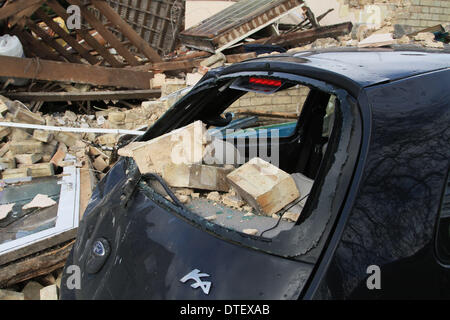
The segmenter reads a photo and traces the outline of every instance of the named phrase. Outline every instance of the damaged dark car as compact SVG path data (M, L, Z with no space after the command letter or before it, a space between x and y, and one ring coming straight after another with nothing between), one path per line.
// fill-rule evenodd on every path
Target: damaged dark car
M241 165L254 158L253 152L292 176L299 187L301 197L291 205L282 209L277 217L249 215L237 210L221 208L204 197L193 198L190 204L183 203L160 174L141 173L132 157L122 157L96 187L79 227L77 239L66 264L61 285L61 299L333 299L450 298L450 89L450 54L427 51L383 50L354 50L306 52L267 56L212 70L187 94L172 106L139 140L147 141L200 120L205 124L210 134L233 144L240 151ZM251 104L268 104L267 113L282 113L286 96L298 96L297 118L271 117L251 112ZM280 218L295 205L298 209L298 219L293 221ZM71 284L76 267L80 270L80 285ZM236 116L243 108L247 112L245 116ZM258 230L249 235L244 229Z

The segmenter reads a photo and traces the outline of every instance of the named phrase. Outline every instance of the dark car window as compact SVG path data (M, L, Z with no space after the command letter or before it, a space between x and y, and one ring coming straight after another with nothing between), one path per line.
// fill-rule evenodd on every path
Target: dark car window
M296 123L294 134L281 137L275 144L280 153L278 167L288 173L295 175L300 179L312 181L310 191L304 191L304 196L298 200L306 201L296 205L302 205L300 217L296 222L280 221L280 217L253 216L247 218L245 209L239 212L231 212L228 207L223 210L207 199L208 194L201 194L186 205L186 210L173 206L156 183L141 184L148 197L161 203L164 207L171 208L178 214L224 239L268 252L294 257L306 253L316 246L319 240L326 237L325 232L333 224L341 206L350 183L361 142L361 126L358 104L346 91L323 82L299 76L276 72L269 75L267 71L253 71L223 76L214 81L214 85L197 91L178 102L172 109L171 117L176 118L179 114L183 115L179 125L185 125L191 121L200 120L210 125L208 129L216 129L222 125L214 125L228 118L224 112L249 90L240 90L234 84L241 79L256 77L272 79L281 79L285 90L297 85L309 86L310 90L297 120L293 119ZM240 154L247 161L251 159L249 149L254 146L254 141L245 137L242 141L238 139L226 140L236 145L239 152L244 146L246 151ZM274 145L272 135L267 150L271 158ZM244 228L257 229L257 235L244 234ZM215 214L215 220L205 219ZM199 93L203 99L195 100ZM257 144L258 151L261 146Z
M440 218L438 226L437 235L437 254L440 261L445 264L450 265L450 173L448 173L447 176L446 184L444 188L444 192L442 198L440 213Z

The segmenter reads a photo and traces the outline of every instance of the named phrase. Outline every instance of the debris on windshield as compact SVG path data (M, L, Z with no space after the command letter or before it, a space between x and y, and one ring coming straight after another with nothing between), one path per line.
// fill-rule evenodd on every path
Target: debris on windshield
M287 173L275 166L267 162L260 158L254 158L228 175L227 178L233 188L244 200L261 214L269 216L277 212L290 203L300 197L300 193L293 178Z
M229 189L229 185L226 179L226 175L232 171L235 167L228 168L224 168L199 164L190 164L192 165L170 163L164 166L162 176L169 185L175 187L185 187L205 190L226 191Z
M130 144L123 148L119 149L118 154L122 156L132 157L136 162L139 169L142 174L154 172L153 173L162 174L165 165L173 163L196 164L201 164L204 152L206 141L205 139L206 127L200 120L183 127L175 130L151 140L144 142L138 142ZM183 184L179 187L185 187Z
M245 233L251 235L257 235L258 233L258 229L243 229L243 233Z
M58 203L46 195L41 194L37 194L33 199L32 201L22 207L22 210L25 210L35 208L44 208L52 206Z

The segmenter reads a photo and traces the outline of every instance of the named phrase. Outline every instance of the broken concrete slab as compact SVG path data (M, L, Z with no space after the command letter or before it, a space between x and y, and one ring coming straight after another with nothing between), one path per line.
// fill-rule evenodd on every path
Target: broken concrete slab
M46 195L41 194L37 194L33 199L32 201L22 207L22 210L26 210L36 208L45 208L50 207L58 203Z
M259 158L253 158L248 162L232 172L226 177L231 185L241 197L259 213L265 215L270 216L277 212L300 196L294 180L290 175L273 165Z

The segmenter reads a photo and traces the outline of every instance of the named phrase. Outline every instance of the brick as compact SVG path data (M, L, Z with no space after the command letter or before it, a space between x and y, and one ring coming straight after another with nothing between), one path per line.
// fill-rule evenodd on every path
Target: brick
M65 156L66 158L67 147L61 145L61 146L58 147L58 149L50 160L49 162L56 166L59 166L59 163L64 160Z
M12 154L16 155L17 154L38 153L42 153L43 151L43 146L42 142L29 140L25 140L27 141L18 141L11 144L9 148L12 153Z
M50 155L51 158L55 153L59 145L64 145L64 146L67 150L67 148L63 143L59 143L55 140L50 141L50 142L43 145L43 154L46 155Z
M272 104L272 97L268 96L266 97L255 97L251 98L251 102L252 106L268 105Z
M18 101L14 101L12 108L16 110L13 113L14 118L16 122L23 123L36 124L43 125L45 124L45 120L41 116L30 111L26 109L24 105L20 102Z
M187 73L186 76L186 85L189 86L193 86L199 82L203 76L203 74L199 73Z
M19 168L29 169L30 171L29 175L33 177L43 177L50 176L54 175L54 168L53 164L49 163L38 163L40 164L23 165L25 164L17 165L21 167Z
M248 162L232 172L227 176L227 180L236 192L251 206L262 215L271 216L296 199L300 196L294 180L289 174L281 170L275 166L259 158L253 158Z
M252 105L251 99L247 98L248 99L242 99L238 100L240 101L239 105L243 107L250 106Z
M15 158L0 158L0 170L9 169L15 169L16 167L16 163Z
M0 127L0 140L7 136L11 133L11 128L7 127Z
M58 289L56 284L42 288L40 291L40 300L58 300Z
M108 163L101 157L103 156L98 156L93 163L94 168L99 171L102 172L104 172L108 167Z
M106 134L99 136L96 140L99 145L113 146L116 144L119 137L119 135L117 134Z
M431 7L430 9L429 7L429 12L432 13L441 13L442 9L440 8L435 7Z
M292 100L291 101L291 97L273 97L272 100L272 104L290 104Z
M25 298L25 300L40 300L40 291L43 287L42 285L35 281L29 281L25 286L22 292L24 294Z
M24 295L25 294L21 292L17 292L9 290L0 289L0 300L25 300Z
M7 169L2 172L2 179L7 179L22 178L27 177L31 175L31 170L28 168L19 168L15 169Z
M33 154L19 154L15 155L15 160L16 158L17 163L24 164L33 164L41 160L43 155L35 153Z
M0 114L3 116L8 110L8 108L4 101L0 100Z
M49 131L41 130L37 130L37 129L33 131L33 138L36 140L46 143L50 142L53 138L53 134Z
M55 135L55 140L56 140L65 144L67 147L71 147L76 145L77 141L81 139L79 137L77 134L69 132L57 132Z
M163 166L172 162L177 163L192 164L201 163L204 151L206 127L201 121L197 121L184 127L180 128L148 141L131 143L118 151L119 155L133 157L137 164L141 173L146 173L151 172L162 173Z
M171 163L164 166L162 175L164 179L170 186L175 187L189 188L206 190L221 191L229 191L229 185L225 177L233 170L230 168L225 168L214 166L210 166L198 164L193 164L189 165L183 164L175 164Z
M125 118L126 116L124 112L110 112L108 116L108 120L114 123L123 123L125 122Z
M440 15L438 14L433 14L429 19L436 21L439 21L440 19Z
M420 5L427 6L432 6L433 4L433 0L421 0L420 3Z
M32 135L25 130L20 128L12 128L11 131L10 140L13 141L17 141L30 140L32 136L30 136Z
M166 77L164 73L156 73L158 74L154 74L154 76L150 81L150 88L152 89L157 88L161 88L164 83L166 79Z
M440 5L446 1L444 1L434 0L432 3L432 5L437 7L442 6Z
M0 157L3 157L9 150L9 149L11 142L8 142L4 144L0 149Z

